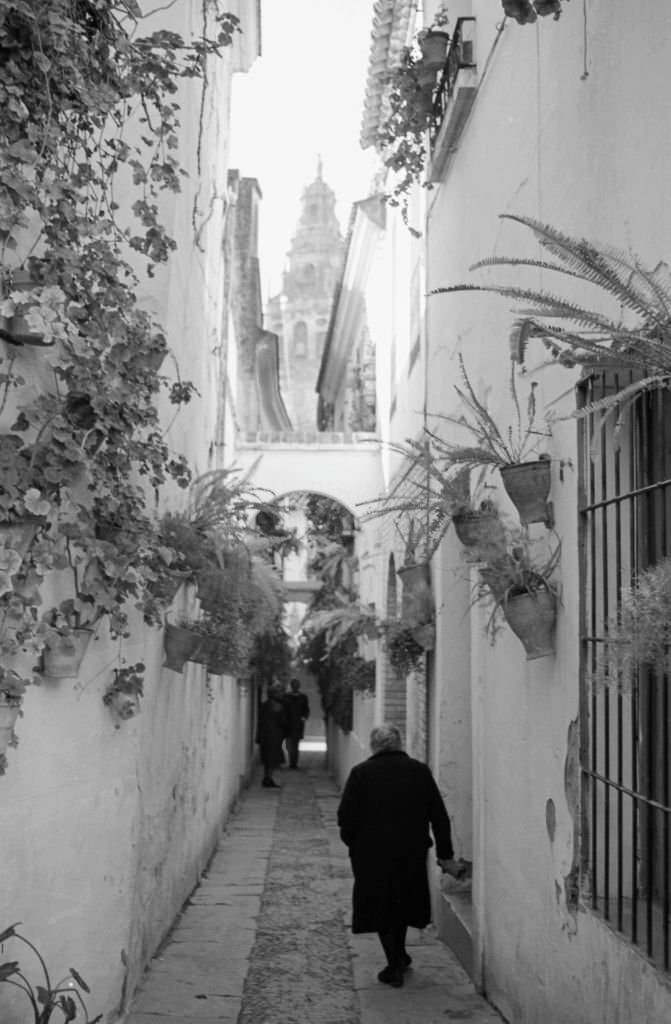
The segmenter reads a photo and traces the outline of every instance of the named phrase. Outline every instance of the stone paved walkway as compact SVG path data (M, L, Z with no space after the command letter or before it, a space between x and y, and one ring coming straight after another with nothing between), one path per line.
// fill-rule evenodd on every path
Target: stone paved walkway
M280 772L281 790L262 789L255 779L225 830L209 869L184 909L167 942L152 963L127 1018L127 1024L207 1024L214 1021L241 1024L445 1024L450 1021L469 1021L473 1024L501 1024L501 1018L478 996L466 974L448 949L427 931L410 931L408 947L414 962L402 990L391 989L377 982L376 974L383 964L377 936L352 936L346 925L350 914L351 876L346 850L338 838L335 816L339 797L336 787L322 767L324 754L302 754L300 770Z

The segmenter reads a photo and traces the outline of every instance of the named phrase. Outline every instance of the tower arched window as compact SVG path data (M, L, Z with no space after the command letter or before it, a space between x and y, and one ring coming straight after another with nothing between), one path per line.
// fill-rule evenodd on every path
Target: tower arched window
M307 325L304 321L299 321L294 324L293 332L292 353L293 357L301 358L305 358L308 353L307 349L308 339Z

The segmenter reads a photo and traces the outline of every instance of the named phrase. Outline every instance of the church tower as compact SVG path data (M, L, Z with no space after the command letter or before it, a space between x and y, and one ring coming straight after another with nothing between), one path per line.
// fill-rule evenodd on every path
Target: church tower
M268 303L266 327L280 337L280 386L293 430L314 432L317 428L317 396L315 391L335 288L341 272L344 244L339 224L335 212L335 192L323 181L320 158L315 179L302 193L299 222L289 249L281 294L273 297Z

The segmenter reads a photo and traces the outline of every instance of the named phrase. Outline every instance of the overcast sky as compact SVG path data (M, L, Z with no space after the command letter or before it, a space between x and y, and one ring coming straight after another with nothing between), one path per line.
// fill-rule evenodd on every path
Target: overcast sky
M231 167L238 169L242 176L257 177L263 194L260 235L263 295L278 292L285 255L296 226L302 189L315 178L318 156L322 158L324 179L335 191L338 199L337 212L344 233L352 202L367 196L375 165L370 150L363 152L358 144L370 44L373 0L262 0L262 56L247 75L237 75L234 80Z

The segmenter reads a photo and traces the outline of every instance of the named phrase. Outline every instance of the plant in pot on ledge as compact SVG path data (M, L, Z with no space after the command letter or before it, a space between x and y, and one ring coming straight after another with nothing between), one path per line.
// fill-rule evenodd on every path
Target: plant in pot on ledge
M559 544L546 555L535 555L527 539L521 536L513 539L509 550L489 562L480 569L480 581L476 586L474 600L495 603L486 626L491 638L495 640L502 617L524 646L528 661L554 654L554 633L559 602L559 588L556 576L560 558L561 548Z
M551 510L547 501L551 484L551 461L546 453L537 454L539 437L550 437L549 429L537 430L535 383L531 383L524 417L517 391L514 364L512 360L509 387L515 410L515 423L501 429L484 402L477 397L460 355L459 362L464 386L455 388L465 411L459 415L433 414L436 418L465 430L472 436L474 444L459 444L445 440L433 431L427 431L437 451L446 464L465 469L480 467L498 468L505 489L516 508L522 525L540 522L552 526Z

